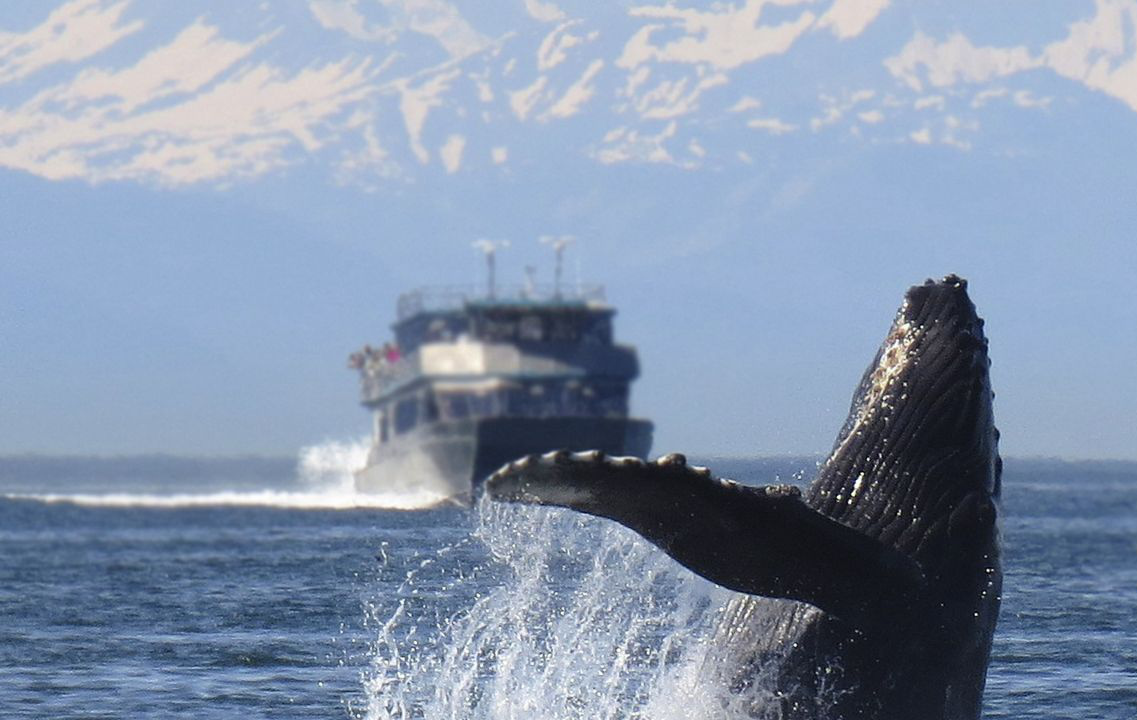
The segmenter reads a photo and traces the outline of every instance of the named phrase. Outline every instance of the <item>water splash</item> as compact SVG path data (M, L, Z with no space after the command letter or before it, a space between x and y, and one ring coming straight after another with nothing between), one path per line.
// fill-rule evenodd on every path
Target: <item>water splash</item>
M739 698L706 678L724 675L716 665L723 657L709 646L715 620L733 595L690 574L628 530L614 524L563 511L482 503L476 507L473 537L413 566L395 591L383 591L369 604L369 620L376 634L371 664L364 674L364 703L351 714L367 720L422 718L428 720L626 718L677 718L721 716L738 706ZM482 558L463 569L445 556L472 557L480 547ZM471 586L492 590L462 599L462 589Z

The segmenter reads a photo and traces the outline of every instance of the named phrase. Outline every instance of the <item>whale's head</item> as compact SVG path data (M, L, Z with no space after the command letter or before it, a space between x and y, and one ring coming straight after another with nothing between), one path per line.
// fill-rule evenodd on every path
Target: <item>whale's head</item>
M854 394L851 411L831 453L806 495L813 508L916 560L928 581L905 621L895 616L890 626L898 639L891 651L907 658L898 664L928 670L906 675L906 703L930 703L929 707L901 716L938 716L928 708L946 709L944 717L979 717L985 673L1000 604L1001 582L997 520L1001 480L998 434L993 421L987 340L963 279L953 275L909 289L886 338Z
M992 533L996 502L1000 493L1001 462L997 450L998 434L993 421L987 340L963 278L952 275L909 288L888 334L854 394L851 410L832 452L809 491L810 504L839 521L865 531L923 561L936 563L927 553L936 551L949 524L959 532ZM974 527L965 527L964 519L974 520Z

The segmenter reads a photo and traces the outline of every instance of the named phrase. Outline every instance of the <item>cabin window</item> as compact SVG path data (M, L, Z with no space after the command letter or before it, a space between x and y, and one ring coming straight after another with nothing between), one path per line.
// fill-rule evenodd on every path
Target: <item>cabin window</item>
M587 343L608 344L612 344L612 332L610 318L602 316L594 318L585 326L585 330L582 334L582 341Z
M418 404L417 397L400 401L395 408L395 432L401 434L411 430L416 424L418 420Z
M448 341L452 339L454 334L451 324L447 319L439 317L432 320L427 327L424 337L425 342Z
M486 317L480 335L486 340L504 342L514 340L518 333L517 322L509 318Z
M469 415L476 417L482 417L492 415L492 411L494 406L491 395L483 394L472 394L466 397Z
M543 323L540 317L535 315L528 315L521 318L518 328L518 336L520 340L527 341L542 341L544 334Z
M423 400L424 412L424 422L431 422L436 421L439 417L439 408L436 396L433 392L427 392Z
M614 385L600 387L595 402L595 411L597 415L608 417L622 417L627 415L627 393L626 386Z
M447 419L458 420L469 417L470 413L470 407L468 397L462 394L449 394L442 396L443 411Z
M550 335L552 340L557 341L571 342L577 340L579 333L577 318L570 316L558 316L553 319Z

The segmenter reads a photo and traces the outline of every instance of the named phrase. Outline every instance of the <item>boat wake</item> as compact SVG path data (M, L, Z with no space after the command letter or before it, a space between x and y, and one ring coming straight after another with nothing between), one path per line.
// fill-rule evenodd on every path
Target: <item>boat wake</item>
M173 508L224 506L267 507L298 509L326 509L331 510L361 508L404 510L425 509L446 502L445 496L409 479L400 483L391 483L391 491L379 494L357 492L354 485L353 471L363 466L369 447L368 439L347 442L330 441L302 448L292 474L260 481L259 486L250 487L248 482L235 482L229 478L210 477L207 468L202 477L190 480L153 477L144 489L133 487L120 488L103 486L93 491L73 491L69 488L43 492L4 492L0 498L99 507L138 507ZM186 485L192 485L195 489L187 491Z

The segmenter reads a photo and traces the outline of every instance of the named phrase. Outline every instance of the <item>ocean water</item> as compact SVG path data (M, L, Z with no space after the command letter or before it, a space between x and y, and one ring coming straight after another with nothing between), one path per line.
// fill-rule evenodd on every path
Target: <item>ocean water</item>
M356 496L346 470L359 462L359 444L327 444L291 460L0 458L0 718L668 718L722 716L730 698L699 680L714 655L707 639L717 611L731 594L691 575L622 527L562 511L486 505L415 510L437 499L412 493L382 498ZM1002 517L1005 560L1004 602L984 700L989 718L1064 718L1133 720L1137 715L1137 464L1011 460L1006 463ZM717 474L760 484L810 477L811 459L711 460Z

